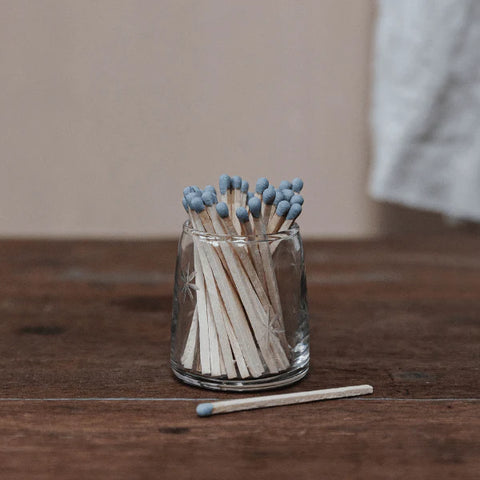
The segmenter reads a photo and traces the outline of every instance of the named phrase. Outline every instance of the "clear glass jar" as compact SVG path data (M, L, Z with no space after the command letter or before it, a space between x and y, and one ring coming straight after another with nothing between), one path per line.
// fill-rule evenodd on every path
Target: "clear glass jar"
M215 390L246 391L270 389L294 383L306 375L309 363L309 332L303 245L297 224L288 230L259 237L216 235L194 230L187 220L179 242L175 278L171 338L171 365L175 376L189 384Z

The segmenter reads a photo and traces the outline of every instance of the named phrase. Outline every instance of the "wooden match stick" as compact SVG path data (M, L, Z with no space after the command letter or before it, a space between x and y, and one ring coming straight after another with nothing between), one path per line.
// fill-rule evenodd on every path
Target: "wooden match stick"
M261 214L262 216L262 220L265 226L267 226L269 222L271 212L276 195L276 189L271 185L266 189L264 191L262 197L262 210Z
M239 222L235 215L236 210L241 204L241 199L242 191L241 193L242 179L240 176L233 176L231 180L232 190L233 188L233 201L231 205L229 205L229 212L233 222L235 229L236 234L241 234L241 227Z
M199 253L203 268L205 281L210 300L210 304L212 309L212 315L218 335L219 345L224 363L226 372L228 378L236 378L236 372L233 357L230 348L230 342L226 327L225 326L225 320L223 311L223 307L217 288L211 266L203 249L201 249Z
M250 242L247 244L247 248L253 261L258 276L265 290L266 286L265 274L264 270L261 256L259 251L256 245ZM254 233L251 226L248 211L243 207L239 207L236 212L236 215L241 225L243 235L254 239Z
M279 230L280 231L288 230L290 228L301 213L302 211L302 205L298 203L293 203L295 204L291 204L290 208L286 216L286 218Z
M219 188L221 197L221 201L222 201L228 204L229 200L229 194L231 186L231 177L225 174L220 176L219 181Z
M195 355L195 351L198 339L198 304L196 304L188 336L186 341L181 359L182 365L187 369L192 369Z
M298 194L303 189L304 183L302 179L298 177L296 177L292 182L292 187L291 187L294 192Z
M245 206L247 202L247 197L249 186L249 182L245 180L242 180L241 186L240 191L241 189L241 206Z
M202 403L196 406L196 411L199 416L204 417L222 413L228 413L238 411L288 405L334 399L344 398L372 394L374 388L370 385L359 385L354 386L335 388L294 393L255 397L241 399L220 401L211 403Z
M277 207L280 202L280 201L284 200L284 197L282 191L279 189L276 190L275 198L273 202L273 206L271 209L269 218L267 224L270 222L274 215Z
M234 352L238 370L242 379L250 376L244 360L242 352L234 332L222 327L225 327L225 321L228 320L228 316L222 303L219 297L217 288L212 269L208 259L215 255L215 251L210 245L202 243L194 236L195 253L198 254L205 273L205 283L213 304L214 318L219 336L220 347L228 378L233 378L237 377L232 356L230 350L230 343ZM197 216L188 208L186 208L191 220L193 226L200 231L205 231L205 228ZM209 338L201 346L205 349L210 346ZM194 201L195 196L189 199L195 203L203 203L201 199ZM225 282L229 279L222 277ZM209 350L207 350L208 355L210 356ZM210 250L210 254L206 253Z
M258 299L267 317L263 317L261 312L258 312L258 303L255 298L257 313L257 317L266 319L264 326L258 324L256 320L251 320L252 326L256 326L254 330L259 345L266 344L270 349L281 370L290 364L273 328L273 319L274 309L271 305L269 299L253 265L251 260L247 253L240 245L235 250L254 290L250 295L258 295ZM228 208L226 204L222 202L216 205L217 212L226 231L231 234L235 231L228 213ZM271 353L261 348L264 358L272 373L276 370L275 362L270 359ZM247 282L247 288L251 290Z
M255 197L260 198L258 199L262 200L263 192L267 189L269 185L269 181L266 177L262 177L257 180L255 191Z
M281 302L271 254L268 242L259 242L258 245L265 275L265 280L268 294L275 311L276 315L275 327L279 334L283 346L286 352L290 352L285 334ZM261 206L260 200L255 197L250 200L248 205L256 233L259 236L265 238L265 226L260 218ZM281 201L277 210L283 211L285 205L281 207L282 203ZM290 208L290 204L287 202L288 208Z
M249 328L247 319L243 310L242 303L238 297L237 292L233 287L218 257L213 249L206 248L205 251L214 274L229 317L244 355L244 357L252 376L257 377L261 375L264 371L262 363L253 338ZM205 210L205 206L201 198L195 197L190 206L199 216L201 221L204 225L211 221L209 215Z
M290 203L286 200L282 200L278 205L275 213L273 217L268 224L267 231L269 234L278 232L279 229L285 220L287 214L290 208Z
M275 374L279 371L277 367L277 359L280 358L280 368L285 368L285 359L279 350L280 346L275 346L275 340L272 335L269 315L270 311L268 304L264 307L249 279L248 273L243 268L231 245L225 242L220 242L220 247L225 259L235 287L241 300L246 312L255 337L259 346L260 350L270 372ZM207 206L207 211L211 221L217 234L224 234L225 232L216 210L213 206L211 195L204 193L202 198ZM222 202L216 206L222 205L221 214L223 218L228 217L229 210L227 204ZM200 212L201 217L205 212ZM272 357L272 350L275 352ZM259 280L257 284L261 286Z

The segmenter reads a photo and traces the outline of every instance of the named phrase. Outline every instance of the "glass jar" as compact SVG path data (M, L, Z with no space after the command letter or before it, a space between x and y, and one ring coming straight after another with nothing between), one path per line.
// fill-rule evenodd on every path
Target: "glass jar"
M306 375L309 363L309 331L303 246L298 226L295 224L288 230L262 236L238 236L209 234L192 228L187 220L179 242L175 278L171 338L171 364L174 374L185 383L215 390L246 391L270 389L294 383Z

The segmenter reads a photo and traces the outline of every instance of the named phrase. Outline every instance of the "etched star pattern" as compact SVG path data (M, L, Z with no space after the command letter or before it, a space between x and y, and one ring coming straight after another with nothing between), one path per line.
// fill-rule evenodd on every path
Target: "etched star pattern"
M198 290L198 287L193 283L196 276L196 272L194 270L190 271L190 263L189 263L186 270L182 271L180 276L182 283L181 290L183 294L183 302L185 302L188 295L192 302L194 298L193 295L192 290Z

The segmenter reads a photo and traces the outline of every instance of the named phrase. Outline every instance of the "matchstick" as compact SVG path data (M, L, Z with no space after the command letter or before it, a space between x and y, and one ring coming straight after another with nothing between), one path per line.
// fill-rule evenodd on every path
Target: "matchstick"
M221 201L222 201L228 204L230 199L231 179L232 178L228 175L225 174L220 176L219 181L219 188L221 197Z
M278 232L279 229L285 220L287 214L290 208L290 201L282 200L278 205L274 215L270 221L267 228L267 232L269 234Z
M236 347L239 344L233 332L228 334L225 327L225 319L229 316L223 312L224 308L219 297L212 269L209 260L216 253L212 246L198 241L194 236L195 253L199 254L205 277L205 282L212 304L213 316L217 329L222 357L228 378L236 378L236 373L234 363L231 353L229 343ZM248 370L242 355L240 347L234 349L238 369L241 377L245 378L249 376ZM187 210L190 214L191 221L197 230L205 231L205 227L194 214L193 215L191 210ZM194 195L189 198L195 209L195 205L203 204L202 199ZM211 344L210 337L209 342L202 345L204 349ZM229 280L222 277L224 282ZM210 191L210 196L214 193ZM216 273L220 276L220 271ZM209 356L211 351L208 351Z
M264 191L262 197L262 210L261 214L262 216L262 220L265 226L268 225L272 208L276 195L276 189L271 185L266 189Z
M200 250L198 239L194 235L193 239L194 245L194 265L195 273L196 297L198 314L199 344L199 349L200 369L203 374L211 374L210 351L210 334L207 307L207 303L204 278L201 263L199 256ZM202 228L195 220L189 208L182 202L188 213L193 227L197 229ZM186 196L192 200L197 197L193 191ZM188 205L188 200L184 199L186 202Z
M215 321L213 317L213 312L210 298L207 294L206 298L207 304L207 314L209 334L210 353L210 357L211 375L217 377L221 375L222 373L221 369L220 350L216 327L215 326Z
M302 211L302 205L298 203L293 203L295 204L291 204L290 208L286 216L286 218L279 230L280 231L289 230Z
M231 205L229 205L229 212L233 222L235 229L235 234L241 234L241 227L235 215L236 210L241 204L241 199L242 191L241 193L242 179L240 176L233 176L231 183L233 191L233 200Z
M262 200L262 196L264 191L268 188L269 184L269 182L267 178L266 177L262 177L257 180L255 191L255 195L258 199Z
M271 373L278 373L277 358L280 358L280 367L284 367L285 363L282 358L281 354L275 346L272 347L274 341L270 338L272 335L269 315L270 311L268 305L264 306L259 298L257 293L249 280L249 278L242 266L231 245L225 242L220 242L220 247L225 259L234 284L247 314L249 321L263 357L268 368ZM208 193L204 193L202 198L207 206L208 213L201 211L200 216L205 214L209 215L216 233L220 234L224 233L223 227L215 210L211 204L212 199ZM229 210L227 205L221 201L220 213L221 211L223 218L228 217ZM274 356L272 356L272 348L274 351ZM257 284L261 286L259 280Z
M225 271L221 262L213 249L206 248L205 251L210 265L215 276L217 284L236 335L243 352L244 357L252 376L257 377L263 373L264 369L245 315L242 304ZM207 224L211 221L209 215L205 210L205 206L201 198L195 197L191 203L191 207L198 215L203 225Z
M259 345L265 342L268 344L281 369L288 366L289 362L273 328L274 316L274 309L271 305L269 299L253 265L251 260L247 253L240 245L235 250L254 290L252 295L257 294L260 302L266 314L267 322L262 326L257 324L256 317L251 326L257 325L254 329ZM226 204L222 202L216 205L217 212L227 232L230 233L235 230L228 214L228 208ZM270 353L266 352L267 358L265 358L264 349L260 349L272 373L276 368L273 361L269 363ZM249 283L246 287L250 288ZM258 310L258 302L256 307ZM268 330L265 333L264 329Z
M241 186L240 191L241 189L241 206L245 206L247 201L247 195L249 187L249 182L245 180L242 180Z
M253 261L258 276L264 288L266 288L265 274L261 257L260 253L256 245L249 242L247 244L247 248ZM242 234L253 239L254 235L250 222L248 211L243 207L239 207L236 212L236 215L240 222L242 229Z
M301 178L297 177L292 181L292 190L296 193L300 193L303 188L304 184L303 180Z
M192 369L195 355L195 351L198 339L198 304L197 304L194 311L191 324L181 359L182 365L187 369Z
M268 294L276 315L275 327L279 334L283 346L286 352L289 353L289 347L286 339L284 327L281 302L271 254L268 242L259 242L258 245L262 261L267 289ZM261 208L261 203L258 198L254 197L248 203L251 216L257 236L265 238L265 227L260 218ZM283 211L285 206L281 201L277 210ZM291 204L285 202L289 209Z
M196 406L197 415L203 417L223 413L228 413L238 411L288 405L326 400L352 397L371 394L373 393L373 387L370 385L353 386L327 389L286 394L264 396L221 401L210 403L202 403Z
M281 190L279 189L276 190L275 198L273 202L273 207L271 208L270 215L268 222L269 223L273 217L275 213L277 207L280 202L280 201L285 200L285 199Z

